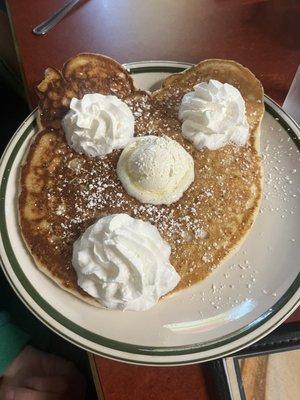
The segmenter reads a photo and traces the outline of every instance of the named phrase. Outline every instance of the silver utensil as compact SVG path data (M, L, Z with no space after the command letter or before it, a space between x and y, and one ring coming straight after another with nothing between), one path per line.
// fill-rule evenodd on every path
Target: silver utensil
M44 35L51 29L59 23L71 10L80 0L69 0L58 10L54 13L46 20L44 21L33 29L32 32L37 35Z

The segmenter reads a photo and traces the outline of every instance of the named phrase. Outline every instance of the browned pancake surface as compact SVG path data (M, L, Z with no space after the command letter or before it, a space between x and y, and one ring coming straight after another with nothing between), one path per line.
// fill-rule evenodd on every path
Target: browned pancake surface
M71 263L72 246L74 242L97 218L110 214L124 212L136 218L147 220L156 225L162 236L172 247L171 262L181 277L177 290L186 287L202 279L235 248L250 228L256 213L261 195L261 177L260 160L257 150L258 127L263 114L262 87L249 71L235 63L218 60L208 60L182 74L176 74L165 81L163 88L151 97L146 92L136 92L127 84L128 92L123 98L135 114L135 134L167 135L178 141L193 157L195 162L195 180L180 200L169 206L158 206L141 204L126 193L117 177L116 168L120 150L101 158L92 158L74 152L67 144L62 129L47 128L38 134L31 146L22 169L19 206L22 234L38 266L64 288L92 303L87 295L78 287L76 275ZM243 147L228 145L216 151L196 149L181 136L181 122L177 119L178 109L182 96L192 89L193 85L209 78L231 83L240 90L246 102L248 120L251 128L250 141ZM82 82L76 80L76 74L73 70L72 86L78 88ZM45 121L51 119L52 111L46 112Z
M88 53L84 53L67 61L61 71L51 68L47 68L45 72L45 78L37 87L37 93L40 99L39 105L40 115L40 124L44 127L59 127L61 119L69 109L69 103L73 97L81 98L87 93L101 93L106 95L110 94L115 95L122 99L135 92L132 79L126 70L119 64L115 61L107 57L101 55Z

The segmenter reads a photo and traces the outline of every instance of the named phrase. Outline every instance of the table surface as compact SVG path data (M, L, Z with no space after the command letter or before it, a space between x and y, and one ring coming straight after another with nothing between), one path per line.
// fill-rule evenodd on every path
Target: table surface
M173 60L195 62L208 58L220 58L233 59L250 68L262 82L266 93L281 105L284 100L300 61L300 33L299 24L300 2L296 0L268 1L262 0L175 0L151 0L147 1L133 0L82 0L67 17L45 36L39 37L32 34L32 28L48 17L51 13L64 4L66 0L25 0L7 0L8 9L29 104L33 109L37 104L35 86L42 80L44 71L49 66L60 68L67 59L81 52L95 52L107 55L122 63L143 60ZM208 400L208 391L204 384L203 371L201 366L187 366L173 369L169 368L162 374L153 367L143 371L143 379L148 399L167 398L175 399L174 392L183 398ZM95 365L101 378L102 387L106 392L105 399L121 399L117 386L123 385L136 390L136 377L142 367L132 366L124 368L123 364L97 357ZM300 320L299 309L288 321ZM155 388L164 388L165 393L156 393Z
M29 100L32 107L36 106L35 86L42 80L45 68L49 66L60 68L67 59L80 52L98 52L112 57L121 63L142 60L173 60L195 62L208 58L220 58L233 59L250 68L262 82L266 93L279 103L283 102L299 63L300 34L299 23L300 2L296 0L269 1L261 0L175 0L151 0L147 1L133 0L82 0L70 14L45 36L35 36L32 32L32 28L48 17L67 0L25 0L7 0L8 7Z

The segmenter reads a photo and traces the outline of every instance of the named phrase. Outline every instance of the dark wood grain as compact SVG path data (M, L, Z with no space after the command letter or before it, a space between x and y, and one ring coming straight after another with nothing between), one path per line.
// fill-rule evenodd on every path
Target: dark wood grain
M86 51L103 53L121 62L156 59L197 62L206 58L222 58L233 59L249 67L263 83L266 93L280 103L284 100L300 60L300 41L299 18L300 2L296 0L266 1L262 0L175 0L151 0L147 1L133 0L97 0L83 1L66 18L44 37L34 36L31 29L63 4L66 0L28 0L24 1L8 0L8 6L14 31L29 98L32 107L38 103L33 88L42 79L44 70L48 65L60 68L66 59L80 52Z
M300 322L300 307L298 307L294 313L292 313L290 317L285 321L285 323L296 322Z
M100 399L111 400L206 400L210 399L204 381L203 367L201 364L195 365L176 367L147 367L125 364L110 360L101 357L93 356L101 387L101 391L98 391Z

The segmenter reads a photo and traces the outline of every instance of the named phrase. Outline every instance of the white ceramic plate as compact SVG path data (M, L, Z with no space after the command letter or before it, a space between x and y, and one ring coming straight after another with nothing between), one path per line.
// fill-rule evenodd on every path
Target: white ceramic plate
M20 163L30 140L36 132L35 112L24 121L11 140L2 158L0 173L1 180L0 197L0 223L1 235L0 248L4 272L15 291L30 310L43 322L56 332L73 343L95 353L126 362L161 365L178 365L208 360L232 353L261 338L283 321L299 304L300 291L299 287L300 189L299 127L285 112L270 99L265 97L266 111L262 126L262 150L265 174L264 193L261 211L254 226L239 252L202 282L159 304L147 312L125 312L102 310L88 305L62 290L36 268L23 243L18 226L17 211L17 186ZM190 65L171 62L141 62L125 65L132 73L138 88L155 89L168 74L181 71Z

